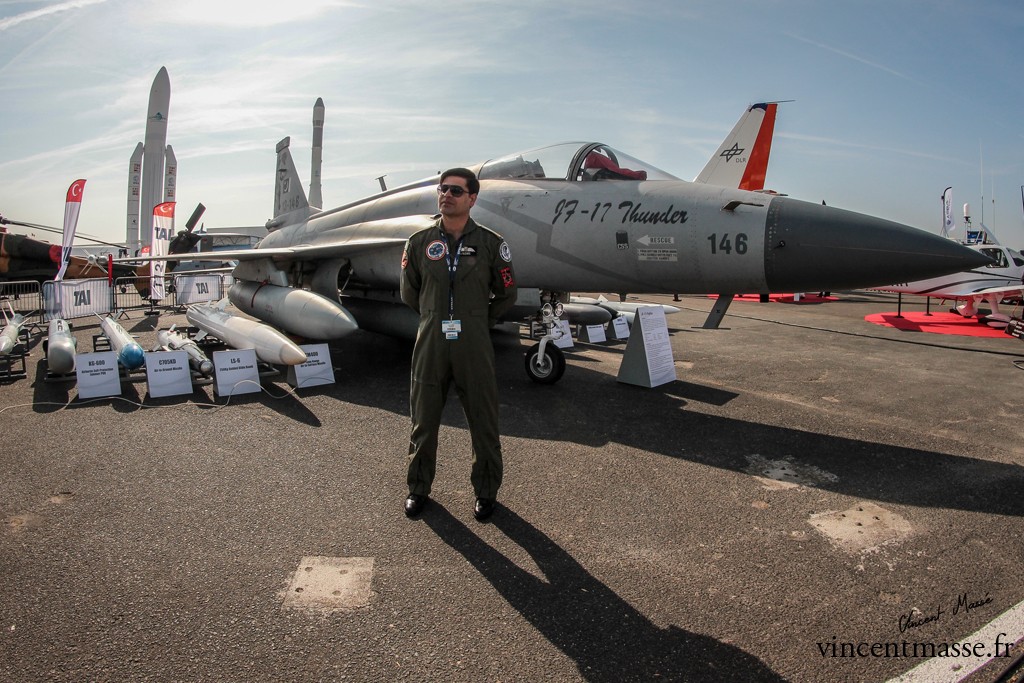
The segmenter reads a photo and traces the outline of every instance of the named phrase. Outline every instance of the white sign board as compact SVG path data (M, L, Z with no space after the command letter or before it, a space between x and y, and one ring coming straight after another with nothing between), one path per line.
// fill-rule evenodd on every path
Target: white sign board
M627 320L625 316L617 316L611 320L611 328L609 328L612 338L620 340L630 338L630 328Z
M110 285L106 279L100 278L91 279L65 280L57 282L46 282L43 286L44 307L46 321L57 317L70 319L108 313L111 311L112 294Z
M288 383L296 389L335 383L335 380L328 343L300 345L300 347L306 354L307 360L303 364L288 367Z
M559 319L555 321L563 333L562 336L554 340L555 346L561 348L573 348L574 346L573 340L571 334L571 329L569 321Z
M76 375L78 390L78 397L81 399L121 395L120 377L116 351L111 351L77 354L76 363Z
M617 379L621 382L648 387L655 387L677 379L670 339L664 310L659 306L644 306L638 308L634 319L634 331L639 330L638 334L630 336Z
M607 341L605 326L601 324L595 325L586 325L583 329L583 336L585 341L592 343L599 343Z
M260 384L256 354L254 349L230 349L213 352L212 360L214 365L215 375L214 389L216 394L220 396L229 396L260 392L262 388Z
M201 275L185 276L175 276L176 305L181 306L218 300L220 299L220 277L213 275Z
M191 394L193 390L187 352L181 351L156 351L145 353L146 359L145 363L149 393L150 397L155 398L186 394Z

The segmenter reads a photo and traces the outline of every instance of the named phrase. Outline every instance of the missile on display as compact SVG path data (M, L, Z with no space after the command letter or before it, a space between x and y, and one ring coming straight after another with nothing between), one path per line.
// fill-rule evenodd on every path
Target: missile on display
M593 306L608 311L611 317L624 317L629 324L633 323L637 309L643 307L660 307L666 315L674 314L680 312L680 308L665 304L633 302L617 302L611 301L602 296L597 298L571 296L571 305L584 306Z
M245 313L285 330L309 339L328 340L344 337L359 328L355 318L342 306L323 295L307 290L248 281L237 281L228 292L229 299L234 306Z
M188 363L194 371L205 377L212 377L214 368L213 363L198 346L195 341L175 330L173 326L168 330L161 330L157 332L158 346L174 351L184 351L188 356Z
M186 319L205 333L212 335L224 341L227 345L237 349L253 349L260 360L268 363L282 365L298 365L304 363L307 359L304 351L279 331L266 324L226 312L220 305L194 304L186 310Z
M0 356L5 356L10 354L18 344L19 335L26 319L22 314L14 314L12 309L12 315L6 318L6 324L0 331Z
M119 364L129 370L134 370L143 366L145 362L145 354L142 348L126 330L111 316L100 317L100 322L102 333L110 343L111 347L116 353Z
M49 322L47 338L44 343L44 349L49 372L53 374L68 374L75 371L76 361L77 340L73 334L70 323L62 318L55 318Z

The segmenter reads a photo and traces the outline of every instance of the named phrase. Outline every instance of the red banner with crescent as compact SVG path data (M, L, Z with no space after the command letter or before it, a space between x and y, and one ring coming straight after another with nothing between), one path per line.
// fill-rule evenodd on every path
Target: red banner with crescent
M63 231L63 238L60 264L55 280L60 281L63 277L68 265L81 206L86 179L78 179L73 182L67 191Z

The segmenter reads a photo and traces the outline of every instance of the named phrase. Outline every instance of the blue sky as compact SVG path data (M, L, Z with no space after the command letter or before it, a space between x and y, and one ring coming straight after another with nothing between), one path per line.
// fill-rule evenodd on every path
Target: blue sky
M942 190L953 185L958 227L964 201L1011 247L1024 247L1021 188L1024 170L1024 5L1016 1L893 0L828 3L817 0L576 1L514 0L435 3L407 0L174 0L0 1L0 214L10 219L61 227L66 189L75 178L87 178L78 231L112 241L124 240L129 156L143 138L150 85L161 65L170 72L171 98L167 139L178 159L178 228L201 201L207 228L262 224L272 215L275 144L290 134L295 161L308 187L312 107L318 96L326 102L322 192L327 208L376 192L382 173L391 187L441 170L555 142L578 140L602 141L685 179L693 179L750 102L796 100L780 106L767 186L799 198L869 213L939 232Z

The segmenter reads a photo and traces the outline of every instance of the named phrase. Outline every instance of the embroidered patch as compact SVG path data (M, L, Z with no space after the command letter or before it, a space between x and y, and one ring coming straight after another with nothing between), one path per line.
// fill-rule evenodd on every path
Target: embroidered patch
M459 253L460 256L476 256L476 251L475 247L469 246L464 246L460 248Z
M510 248L507 243L503 241L499 248L499 254L502 259L507 262L511 262L511 255Z
M402 270L406 269L409 262L407 250L403 250L401 262L401 266Z
M435 261L444 258L447 252L447 246L445 242L441 240L435 240L427 245L425 252L428 258Z
M511 267L503 267L499 272L502 278L503 284L506 289L515 285L514 281Z

